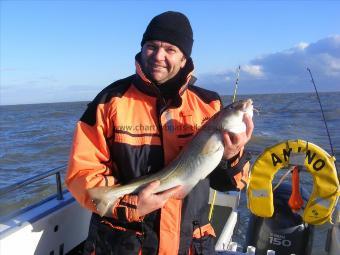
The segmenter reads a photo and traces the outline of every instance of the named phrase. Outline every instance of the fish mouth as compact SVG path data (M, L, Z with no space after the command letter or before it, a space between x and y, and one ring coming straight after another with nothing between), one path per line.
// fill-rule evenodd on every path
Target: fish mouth
M245 113L249 114L251 116L253 115L253 111L254 109L253 104L253 100L249 98L250 99L245 99L237 101L225 107L225 109L228 109L233 112L238 112L238 114Z
M253 107L253 100L251 99L247 99L246 101L245 99L244 107L247 109L251 107Z
M253 111L254 109L253 104L253 100L251 99L248 99L244 100L242 107L242 111L252 116Z
M249 98L249 99L240 100L238 104L235 108L236 111L239 111L239 114L244 115L242 114L246 114L251 118L253 117L253 113L254 109L253 104L253 100Z

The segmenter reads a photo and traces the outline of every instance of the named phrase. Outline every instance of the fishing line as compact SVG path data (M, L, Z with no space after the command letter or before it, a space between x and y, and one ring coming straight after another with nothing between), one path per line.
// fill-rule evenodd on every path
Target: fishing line
M215 189L214 191L211 204L210 207L208 219L210 223L213 214L214 206L216 199L217 192ZM235 86L233 96L232 103L234 103L236 99L236 97L238 86L240 71L240 66L239 64L237 71L237 77L235 82Z
M310 69L307 66L307 69L311 77L311 82L313 83L317 97L321 110L323 118L323 119L326 129L329 141L331 151L333 158L335 155L335 153L334 152L332 143L331 138L328 127L325 117L323 109L319 95L318 91L316 86Z

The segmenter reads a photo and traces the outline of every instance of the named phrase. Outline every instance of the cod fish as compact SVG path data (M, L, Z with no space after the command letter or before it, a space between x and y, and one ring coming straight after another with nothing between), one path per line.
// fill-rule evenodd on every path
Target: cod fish
M107 214L110 209L117 203L119 198L127 194L136 194L152 181L159 180L160 184L155 192L155 194L182 184L181 194L176 194L176 199L183 199L193 188L199 181L205 178L217 167L221 160L224 152L224 146L222 132L240 133L245 132L246 128L243 117L246 112L251 118L253 115L253 103L251 99L238 101L223 108L207 121L188 144L184 147L178 156L165 167L161 170L155 173L132 180L129 184L119 185L111 187L96 187L88 190L89 195L96 206L98 213L102 216Z

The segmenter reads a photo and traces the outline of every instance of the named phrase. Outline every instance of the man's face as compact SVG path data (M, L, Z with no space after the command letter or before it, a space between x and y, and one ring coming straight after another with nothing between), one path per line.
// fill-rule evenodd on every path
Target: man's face
M175 76L179 71L180 69L184 67L186 63L186 59L184 55L178 47L169 43L161 41L154 40L145 42L142 48L141 55L141 63L144 71L151 80L157 84L161 84L164 83Z

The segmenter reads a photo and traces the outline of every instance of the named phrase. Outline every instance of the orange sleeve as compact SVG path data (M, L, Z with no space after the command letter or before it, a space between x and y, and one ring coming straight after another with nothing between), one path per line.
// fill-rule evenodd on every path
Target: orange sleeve
M98 104L96 108L95 119L92 123L87 123L83 121L79 121L76 126L69 161L65 182L68 189L80 204L84 207L94 212L97 212L95 206L92 202L87 192L88 189L101 186L113 186L117 184L114 174L116 171L114 162L111 162L111 158L109 146L110 137L113 137L113 121L111 115L115 113L111 108L109 103L104 104ZM112 218L122 218L128 221L139 221L143 218L137 216L137 208L138 196L134 195L125 195L112 209Z
M109 165L110 159L110 153L107 141L107 137L110 137L113 123L110 123L109 108L107 105L102 104L98 104L95 117L96 119L94 125L91 125L81 121L77 123L74 134L73 143L71 149L67 173L65 182L68 189L80 204L84 207L95 212L95 208L87 193L87 189L100 186L111 186L116 184L116 181L112 174L112 170Z

